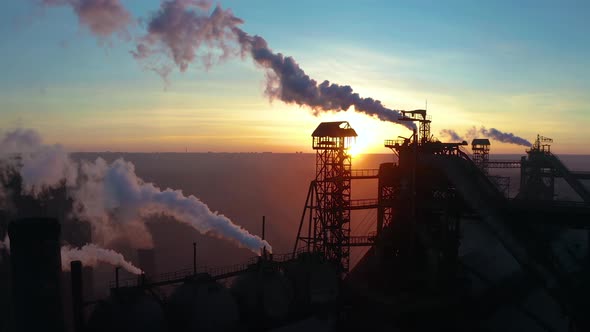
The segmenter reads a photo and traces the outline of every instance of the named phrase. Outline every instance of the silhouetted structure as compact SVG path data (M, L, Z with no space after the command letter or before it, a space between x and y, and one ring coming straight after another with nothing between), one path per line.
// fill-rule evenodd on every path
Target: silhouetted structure
M354 129L350 127L349 122L322 122L312 134L313 141L312 147L316 152L316 178L311 182L305 210L309 209L309 222L307 236L301 235L301 224L298 239L307 245L308 251L321 253L328 260L337 263L343 272L348 271L350 255L350 221L351 157L348 151L352 141L357 135Z
M479 139L477 138L472 140L472 150L473 154L472 156L474 164L479 167L482 172L487 174L488 172L489 155L490 149L490 143L489 139Z
M71 275L71 287L72 307L74 327L75 332L84 332L84 307L83 280L83 269L81 261L73 261L70 263Z
M60 226L56 219L38 218L29 218L14 221L10 224L8 230L11 243L11 257L13 277L13 297L15 324L16 331L64 331L63 311L61 298L60 279L61 275L60 236Z
M430 134L431 121L425 110L403 111L401 120L418 123L411 137L384 141L398 158L375 169L352 169L352 162L347 150L356 133L347 122L321 123L312 135L316 158L316 174L310 184L293 252L286 254L271 254L267 251L245 263L226 267L198 267L193 245L193 268L156 275L154 250L138 251L139 266L148 274L126 280L116 279L108 299L96 302L86 325L87 331L146 331L269 330L317 315L337 323L335 330L481 331L527 330L531 327L549 331L566 331L569 324L579 330L588 330L590 251L588 234L590 215L588 190L579 180L589 175L568 170L550 150L551 140L540 136L524 158L516 161L489 160L490 142L484 138L473 140L471 156L463 150L468 143L442 143ZM375 231L351 235L351 210L376 209ZM83 327L81 265L72 263L72 290L74 313L77 329ZM502 177L489 175L491 168L521 168L521 187L516 197L509 196ZM376 179L377 190L375 199L350 199L352 180ZM579 202L556 201L554 180L562 177L580 197ZM353 269L349 268L350 247L368 247L368 251ZM575 248L568 242L573 234L583 234L586 247ZM220 281L235 277L229 289ZM158 287L174 285L179 287L163 291Z

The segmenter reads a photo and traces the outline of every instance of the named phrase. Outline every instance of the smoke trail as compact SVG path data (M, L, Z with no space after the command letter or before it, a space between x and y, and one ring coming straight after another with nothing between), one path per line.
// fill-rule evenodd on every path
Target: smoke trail
M10 241L7 233L2 241L1 239L0 241L0 262L1 264L6 256L7 258L10 253Z
M13 168L10 170L22 178L22 191L35 197L40 193L52 188L65 188L68 197L74 200L73 216L89 221L92 226L93 238L108 243L118 237L126 237L134 247L142 247L151 246L151 235L145 226L145 220L152 215L168 215L204 234L224 239L259 254L262 247L272 250L269 244L241 227L234 224L226 217L210 210L205 203L193 196L185 196L181 191L169 189L163 190L151 183L146 183L136 175L133 164L120 159L109 165L100 157L94 162L74 163L61 146L45 146L37 133L30 130L18 130L8 133L0 142L0 161ZM15 156L19 150L26 151Z
M116 266L121 266L126 270L134 274L140 274L143 272L125 259L123 255L111 249L105 249L93 244L88 244L80 248L73 248L69 246L62 246L61 251L62 271L70 271L70 261L79 260L86 266L95 266L100 262L107 263ZM8 235L6 235L3 241L0 241L0 250L3 250L9 254L10 252L10 241Z
M4 240L0 240L0 250L4 250L8 252L9 252L10 248L10 240L8 236L8 234L5 234Z
M529 141L525 139L515 135L512 133L505 133L500 131L495 128L486 129L485 127L481 127L480 131L482 135L487 136L493 139L501 142L519 145L526 146L530 146L532 145Z
M268 251L272 249L268 242L262 240L257 236L251 234L240 226L233 224L229 218L212 211L202 202L194 196L185 196L181 191L169 189L163 190L151 183L146 183L135 174L134 165L121 159L115 161L109 166L103 159L99 158L93 163L84 162L82 167L83 173L87 175L87 180L71 195L79 202L83 203L83 208L79 210L80 215L92 221L94 225L104 226L104 222L111 216L125 220L132 220L143 219L151 215L163 214L173 217L178 221L187 224L201 233L231 241L240 247L249 249L258 254L262 247L267 247Z
M531 146L532 144L527 140L521 137L517 136L512 133L505 133L495 128L486 129L486 128L482 126L479 129L474 126L467 131L463 137L465 137L465 140L471 140L478 137L485 138L489 138L500 142L524 146ZM440 131L441 135L449 137L453 140L463 140L463 138L455 131L451 129L444 129Z
M77 176L77 168L63 147L59 145L43 145L41 137L35 131L26 129L18 129L7 133L0 142L0 160L2 160L5 167L13 169L18 169L23 181L23 192L29 194L36 195L49 188L54 188L63 185L71 186L75 184Z
M132 54L140 60L159 55L170 56L181 71L185 71L191 63L198 59L208 67L214 63L240 54L243 56L250 55L257 64L267 70L267 84L265 92L271 99L278 99L284 102L310 107L316 116L321 111L346 111L353 105L355 110L385 121L397 123L411 129L415 128L414 123L397 121L401 115L399 111L385 108L379 100L361 97L348 85L339 85L326 80L320 83L309 77L292 57L273 52L262 37L249 35L238 27L244 21L234 16L230 9L223 10L219 5L207 16L211 1L169 0L164 2L149 22L147 35L143 37ZM163 64L161 72L168 73L170 68Z
M108 37L116 33L126 36L128 34L126 29L131 22L131 15L118 0L42 0L42 4L46 6L67 6L71 7L78 17L79 24L88 28L92 33L100 38Z
M443 129L440 131L440 135L447 137L454 141L461 141L463 140L461 136L455 131L451 129Z
M129 272L137 275L142 274L142 271L131 263L125 260L123 255L113 250L99 247L94 244L87 244L80 248L75 248L68 246L62 246L61 251L62 271L70 271L70 262L77 260L81 261L84 266L95 266L99 263L106 263L115 266L120 266Z

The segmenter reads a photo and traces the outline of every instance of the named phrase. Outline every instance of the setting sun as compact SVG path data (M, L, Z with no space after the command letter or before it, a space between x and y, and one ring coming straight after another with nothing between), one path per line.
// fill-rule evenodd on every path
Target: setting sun
M359 156L359 155L368 153L372 147L370 142L365 138L361 136L359 136L354 139L349 149L348 150L349 155L354 158Z

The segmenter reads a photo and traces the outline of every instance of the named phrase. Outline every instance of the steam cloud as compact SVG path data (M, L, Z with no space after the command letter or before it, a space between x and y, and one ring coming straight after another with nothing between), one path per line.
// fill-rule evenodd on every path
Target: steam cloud
M187 224L201 233L229 240L240 247L247 248L258 254L263 247L271 248L267 242L232 223L230 219L215 212L210 211L207 205L194 196L185 196L181 191L169 189L162 190L152 183L146 183L136 176L133 164L120 159L109 165L100 157L93 163L84 162L82 166L83 173L87 175L86 182L73 195L79 202L87 202L81 212L83 216L95 221L101 227L105 227L102 223L111 215L124 220L137 220L152 215L163 214L173 217L178 221Z
M102 248L94 244L88 244L80 248L73 248L69 246L61 246L61 253L62 271L69 271L71 261L80 260L84 266L96 266L99 262L110 264L114 266L120 266L131 273L139 275L143 272L125 259L122 254L115 252L117 251ZM8 235L6 235L3 241L0 241L0 249L10 253L10 243Z
M131 15L118 0L42 0L42 4L48 6L68 6L72 8L78 17L80 25L87 27L93 34L101 38L108 37L116 33L127 34L127 27L131 22Z
M65 187L68 195L74 202L75 208L72 213L80 219L89 221L92 226L93 238L108 244L115 237L123 236L130 240L135 247L145 246L145 238L151 244L151 238L144 221L148 217L161 214L173 217L178 221L187 224L201 233L231 241L238 246L260 254L260 249L264 247L271 251L271 246L265 241L234 224L226 217L210 210L207 205L194 196L185 196L181 191L169 189L163 190L151 183L146 183L136 175L133 164L120 159L110 164L100 158L93 162L84 161L79 164L71 160L62 147L43 145L40 136L32 130L17 130L8 133L0 143L0 161L6 166L17 170L23 184L21 189L24 194L35 196L51 188Z
M2 241L1 239L0 242L0 250L4 250L9 251L10 247L10 241L7 233Z
M525 139L515 135L512 133L505 133L498 130L494 128L490 128L489 130L484 127L480 128L482 135L487 136L493 139L501 142L519 145L526 146L530 146L532 145L529 141Z
M19 168L23 181L23 190L31 194L36 195L48 188L53 188L64 183L69 186L74 185L77 177L77 169L65 150L61 145L43 145L40 135L32 130L22 129L18 129L13 131L8 132L0 142L0 159L7 165L14 168ZM18 155L18 159L10 157Z
M169 0L164 2L149 22L147 35L143 37L132 54L137 59L141 60L160 55L169 56L181 71L185 71L191 63L198 59L207 67L233 56L250 56L258 65L267 70L267 84L265 92L271 99L278 99L286 103L310 107L316 115L322 111L344 111L354 106L355 110L377 118L383 121L389 121L403 125L411 129L415 128L414 123L397 121L402 116L399 111L385 108L379 100L361 97L348 85L339 85L326 80L320 83L309 77L293 58L279 53L274 53L262 37L249 35L238 27L244 21L233 15L232 11L218 6L208 16L207 14L211 6L211 1ZM170 72L169 66L163 65L156 71L165 76Z
M440 131L440 135L446 137L447 137L454 141L461 141L463 140L461 136L455 131L451 129L443 129Z
M499 130L495 128L488 129L483 126L479 128L473 127L467 131L467 133L463 136L466 140L470 140L479 136L493 139L500 142L524 146L531 146L532 144L527 140L521 137L517 136L512 133L506 133ZM463 139L457 132L451 129L444 129L439 132L443 136L448 137L452 140L458 141Z
M70 271L70 262L77 260L81 261L84 266L95 266L99 263L106 263L115 266L120 266L129 272L137 275L142 274L143 271L124 259L123 255L113 250L102 248L94 244L88 244L80 248L75 248L68 246L61 246L61 253L62 271Z

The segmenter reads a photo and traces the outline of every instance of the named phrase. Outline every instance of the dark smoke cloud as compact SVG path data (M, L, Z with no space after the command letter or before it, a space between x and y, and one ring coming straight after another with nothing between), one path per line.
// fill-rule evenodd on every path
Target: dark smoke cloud
M120 2L119 0L42 0L42 4L48 6L68 6L72 8L78 17L80 25L87 27L92 33L101 38L105 38L117 33L127 36L127 27L132 21L130 14Z
M230 9L224 10L218 6L214 9L210 15L206 15L212 5L209 1L177 0L163 2L148 24L148 34L141 39L132 55L137 59L145 59L155 55L165 55L171 57L175 64L184 72L197 58L208 68L216 62L239 53L235 48L235 42L237 38L233 30L238 25L244 22L240 19L235 17ZM200 50L204 43L207 49Z
M494 128L487 129L483 126L480 130L483 135L493 139L501 142L519 145L526 146L530 146L532 145L529 141L525 139L515 135L512 133L505 133L498 130Z
M181 71L185 71L191 63L198 59L207 67L215 63L236 55L249 56L260 66L267 70L267 81L266 94L272 99L278 99L284 102L310 107L316 115L322 111L342 111L354 106L355 110L385 121L398 123L411 129L415 128L413 123L397 121L401 115L399 111L385 108L379 100L360 97L350 86L331 83L326 80L320 83L309 77L292 57L273 52L262 37L249 35L238 27L243 21L232 14L231 10L225 10L218 6L207 16L210 1L170 0L163 2L159 11L155 13L148 25L148 34L144 37L132 53L136 59L144 60L156 55L168 55ZM167 68L164 64L161 68Z
M490 128L488 129L482 126L479 129L474 126L467 131L462 137L455 131L451 129L444 129L440 131L440 135L448 137L452 140L471 140L475 138L489 138L496 141L512 144L524 146L531 146L532 144L527 140L521 137L517 136L512 133L506 133L499 130L495 128Z

